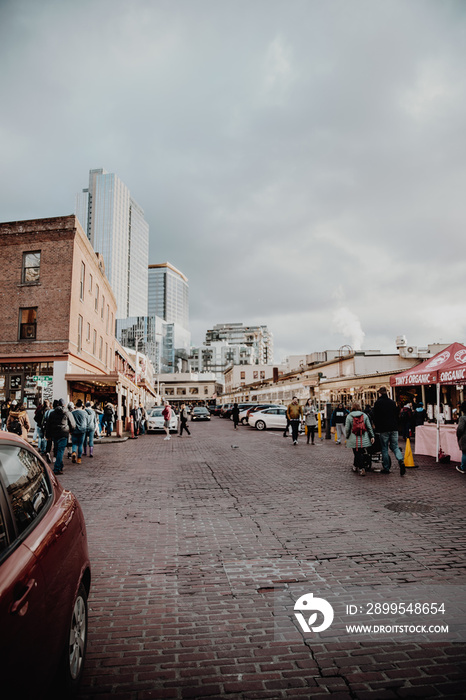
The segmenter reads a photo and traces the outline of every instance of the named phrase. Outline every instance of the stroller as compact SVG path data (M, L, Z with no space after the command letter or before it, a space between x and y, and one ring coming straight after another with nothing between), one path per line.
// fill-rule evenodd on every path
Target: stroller
M364 462L364 467L366 470L372 470L374 464L375 465L373 471L381 471L383 467L382 464L382 458L380 438L376 432L375 434L375 440L373 444L369 447L365 449ZM391 458L389 453L388 457L389 461L389 469L391 466Z

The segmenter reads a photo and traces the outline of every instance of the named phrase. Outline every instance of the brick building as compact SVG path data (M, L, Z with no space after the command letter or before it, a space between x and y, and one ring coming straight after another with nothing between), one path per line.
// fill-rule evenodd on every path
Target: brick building
M110 400L119 405L121 416L126 406L140 400L140 393L131 376L131 370L122 371L115 361L121 354L115 335L116 301L105 272L102 256L94 251L75 216L67 216L0 224L0 244L3 274L0 289L0 401L8 397L21 401L32 411L39 397L93 400Z

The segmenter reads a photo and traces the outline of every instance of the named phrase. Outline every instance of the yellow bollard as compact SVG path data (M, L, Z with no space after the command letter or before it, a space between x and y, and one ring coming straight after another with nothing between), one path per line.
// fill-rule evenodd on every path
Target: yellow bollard
M321 440L322 438L322 430L321 415L319 411L318 416L318 436Z
M404 460L405 467L415 467L412 450L411 447L409 438L407 438L405 451Z

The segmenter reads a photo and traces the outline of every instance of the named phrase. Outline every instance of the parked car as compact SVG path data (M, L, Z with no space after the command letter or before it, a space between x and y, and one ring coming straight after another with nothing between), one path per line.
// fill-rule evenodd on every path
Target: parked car
M164 407L160 406L152 409L148 411L147 420L147 432L164 431L164 422L163 413ZM172 412L170 420L170 426L169 428L170 432L178 432L178 417L172 409Z
M83 673L88 631L88 598L91 580L91 573L84 517L78 501L70 491L63 489L54 474L35 449L20 437L10 433L0 432L0 630L1 695L5 698L49 698L52 684L53 692L64 698L77 691Z
M240 413L240 422L244 425L249 425L249 417L251 413L271 407L282 407L278 404L266 403L263 404L258 404L251 407Z
M228 411L232 411L231 410L233 407L233 403L226 403L228 404L223 404L220 410L220 416L223 418L228 417L227 414Z
M210 414L214 416L218 416L220 415L220 411L222 407L222 406L218 404L216 405L208 405L207 408L209 410Z
M239 403L238 406L239 412L240 414L245 411L257 405L256 403ZM232 412L233 408L233 405L232 408L228 411L226 413L225 417L227 417L233 420Z
M285 430L287 423L286 410L288 409L284 406L275 406L252 412L249 416L249 425L256 428L258 430L262 430L274 428Z
M192 410L191 417L191 421L198 420L210 420L211 418L210 413L206 407L200 406L195 406Z

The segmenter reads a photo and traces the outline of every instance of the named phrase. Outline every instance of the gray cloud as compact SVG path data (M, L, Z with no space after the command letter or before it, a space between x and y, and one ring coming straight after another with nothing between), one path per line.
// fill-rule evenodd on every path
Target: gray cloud
M209 326L226 321L267 324L275 337L276 357L340 346L353 340L344 317L359 325L362 348L393 351L396 334L406 333L411 343L421 345L441 339L466 341L466 314L459 300L464 276L465 169L465 12L463 2L338 0L328 2L268 0L218 2L211 0L143 1L104 0L71 2L21 0L0 5L0 48L3 107L0 118L3 182L0 194L2 221L72 213L75 193L87 184L88 169L101 166L118 174L144 209L151 229L151 262L169 260L189 277L193 339L198 344Z

